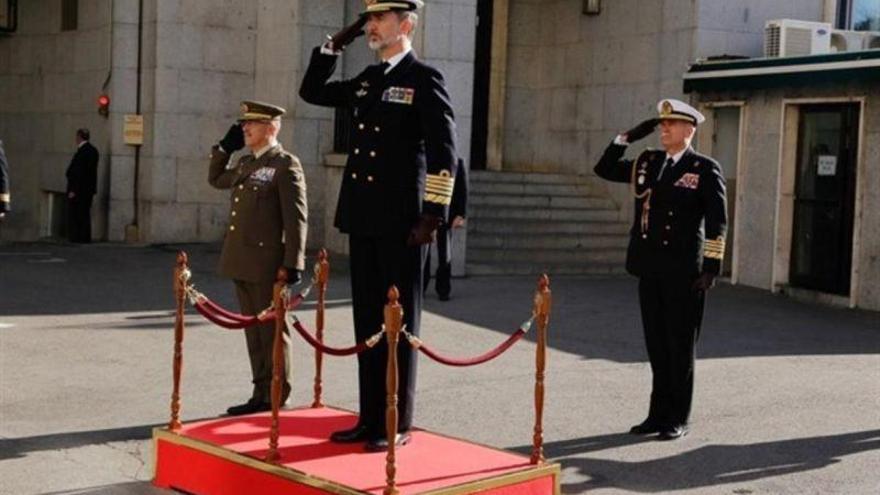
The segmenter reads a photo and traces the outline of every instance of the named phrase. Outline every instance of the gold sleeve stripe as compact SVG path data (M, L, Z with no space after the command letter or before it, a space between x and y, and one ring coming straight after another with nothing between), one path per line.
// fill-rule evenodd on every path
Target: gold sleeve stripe
M436 203L444 205L449 205L451 202L451 196L431 194L426 192L424 196L424 201L429 202Z
M11 195L8 193L2 193L4 194L0 194L0 202L5 202L7 203L11 202Z
M454 189L450 187L442 187L429 184L425 186L427 191L435 192L439 194L446 194L451 195Z
M723 260L724 254L723 252L711 252L707 251L705 252L704 253L704 257L707 258L712 259Z

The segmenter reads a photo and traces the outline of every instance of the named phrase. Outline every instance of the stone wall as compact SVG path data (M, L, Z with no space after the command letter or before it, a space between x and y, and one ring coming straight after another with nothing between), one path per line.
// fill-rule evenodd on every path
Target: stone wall
M0 133L10 165L13 211L0 231L3 240L33 239L48 234L49 194L56 193L55 199L63 201L66 186L65 171L76 148L74 137L77 128L86 127L91 130L92 140L101 153L98 190L93 209L93 233L100 238L106 231L106 199L108 194L112 143L111 127L118 119L115 113L107 120L97 114L97 99L110 72L111 62L110 40L125 38L127 27L122 8L111 13L109 0L80 0L79 29L61 33L61 3L54 0L33 0L18 3L18 32L0 36ZM113 77L108 81L107 91L114 93L131 74L127 51L123 45L113 53ZM111 16L120 23L119 29L111 31ZM115 112L120 101L115 97L112 106ZM129 95L120 91L118 97L123 101Z

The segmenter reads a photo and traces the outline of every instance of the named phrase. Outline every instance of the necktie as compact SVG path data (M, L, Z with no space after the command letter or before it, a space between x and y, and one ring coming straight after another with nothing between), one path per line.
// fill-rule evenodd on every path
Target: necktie
M672 157L669 157L664 163L658 175L657 180L659 181L661 180L663 175L666 170L672 168L674 161Z

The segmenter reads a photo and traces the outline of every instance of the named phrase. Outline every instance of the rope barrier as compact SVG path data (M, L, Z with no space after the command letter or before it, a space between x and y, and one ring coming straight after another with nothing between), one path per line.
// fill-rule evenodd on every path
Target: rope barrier
M312 336L309 332L292 312L287 312L286 317L286 321L288 329L293 328L311 345L322 352L330 355L339 356L346 356L360 353L375 346L381 339L384 334L384 330L381 330L366 340L361 342L354 346L343 348L330 347L325 345Z
M471 358L463 359L458 359L446 357L439 354L424 344L419 338L404 330L400 330L413 348L418 350L435 361L449 366L464 367L485 363L499 356L511 347L528 332L535 317L533 316L521 325L516 331L497 347L483 354Z
M224 328L231 329L239 329L274 321L275 316L272 304L257 315L244 315L227 310L212 301L202 293L198 291L191 285L187 285L185 290L190 303L203 317ZM296 309L305 299L311 290L311 284L290 298L286 305L288 310Z

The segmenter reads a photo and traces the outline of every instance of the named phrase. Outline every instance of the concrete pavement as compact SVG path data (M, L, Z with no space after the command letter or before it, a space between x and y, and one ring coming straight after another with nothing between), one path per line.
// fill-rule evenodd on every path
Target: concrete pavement
M880 490L880 314L808 305L757 290L722 285L711 293L698 353L695 402L691 434L677 442L659 442L623 433L645 415L650 384L633 278L553 277L554 308L551 320L545 427L546 455L563 464L563 493L803 494L808 493L871 494ZM172 321L171 273L177 248L189 251L196 287L228 307L235 308L231 284L213 274L219 248L214 245L164 246L43 244L0 245L0 494L165 494L149 485L152 467L150 429L167 421L171 383ZM448 368L421 358L416 415L418 426L525 453L530 447L533 416L534 333L499 359L477 368ZM430 294L423 318L422 339L447 354L469 357L495 345L529 315L534 277L481 277L454 281L453 301L443 303ZM183 420L211 417L247 397L250 387L244 340L240 333L218 329L194 314L189 317L184 349ZM351 344L351 313L344 259L333 259L327 340L334 345ZM325 403L355 409L357 404L354 361L330 356L325 359ZM312 354L302 341L296 341L294 399L305 405L311 396ZM314 322L311 303L299 315L304 321Z

